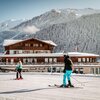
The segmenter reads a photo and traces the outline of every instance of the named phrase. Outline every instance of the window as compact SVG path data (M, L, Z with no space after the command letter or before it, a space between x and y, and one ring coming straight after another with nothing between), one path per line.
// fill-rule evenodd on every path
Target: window
M10 54L14 54L14 51L12 50L10 50Z
M96 74L98 74L98 68L96 68Z
M33 47L33 44L30 44L31 47Z
M16 50L15 52L14 50L14 54L17 54Z
M30 47L30 44L27 45Z
M57 62L57 58L55 58L53 59L55 63Z
M34 62L37 63L37 59L35 58L34 57Z
M40 47L42 47L42 44L40 44Z
M36 44L36 47L38 47L38 44Z
M92 62L92 58L90 58L90 62Z
M32 63L32 58L27 58L28 63Z
M81 59L84 61L82 62L85 62L85 58Z
M89 62L89 58L87 58L87 62Z
M17 55L18 53L19 55L19 51L15 51Z
M83 68L80 68L80 73L83 74Z
M15 59L11 58L11 64L13 64L14 60Z
M94 68L91 69L92 73L93 75L94 73Z
M52 63L52 58L49 58L49 62Z
M92 58L92 62L95 62L95 60L96 59Z
M26 63L26 58L23 58L23 63Z
M48 63L48 58L45 58L45 62Z
M81 62L81 58L78 58L78 62Z
M34 47L38 47L40 45L37 44L33 44Z
M28 46L28 44L25 44L25 46Z
M8 59L6 59L6 64L8 64Z
M22 53L28 54L29 53L33 53L33 50L23 50Z

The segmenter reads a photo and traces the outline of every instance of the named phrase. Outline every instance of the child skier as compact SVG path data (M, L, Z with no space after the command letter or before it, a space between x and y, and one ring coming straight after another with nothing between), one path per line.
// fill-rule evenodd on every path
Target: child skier
M16 79L19 79L17 80L22 79L23 79L22 76L22 72L21 74L22 70L22 63L20 59L16 67Z

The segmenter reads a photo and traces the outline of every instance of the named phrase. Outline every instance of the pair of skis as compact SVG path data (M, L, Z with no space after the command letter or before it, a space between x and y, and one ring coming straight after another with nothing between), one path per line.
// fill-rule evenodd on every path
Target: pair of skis
M60 88L61 85L54 84L52 85L49 84L48 86L51 87L55 87Z
M84 88L82 87L75 87L77 86L71 87L63 87L60 85L56 84L50 85L50 84L47 86L51 87L62 88Z
M16 79L12 79L15 80L23 80L23 78L14 78Z

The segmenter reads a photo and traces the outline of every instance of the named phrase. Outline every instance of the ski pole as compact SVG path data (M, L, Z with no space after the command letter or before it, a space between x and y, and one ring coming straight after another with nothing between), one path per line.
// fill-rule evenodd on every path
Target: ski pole
M83 86L85 86L85 84L82 84L84 83L77 80L77 79L71 76L71 78L72 78L82 85Z

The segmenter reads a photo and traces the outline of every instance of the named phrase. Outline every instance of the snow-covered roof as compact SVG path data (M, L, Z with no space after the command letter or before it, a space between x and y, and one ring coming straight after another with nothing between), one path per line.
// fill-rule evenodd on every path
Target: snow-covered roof
M9 45L15 44L15 43L22 42L22 41L26 41L26 40L11 40L11 39L6 39L6 40L4 40L3 46L9 46ZM57 46L53 41L50 40L39 40L39 39L35 39L48 44L50 44L54 46ZM27 39L27 40L29 40Z
M3 46L8 46L22 41L24 40L16 40L6 39L5 41L4 39Z
M0 57L59 57L64 55L64 54L68 55L67 54L71 57L81 57L85 56L89 57L90 56L95 57L99 57L99 55L87 53L71 52L67 52L69 53L38 53L24 54L13 54L7 55L9 54L4 55L0 55Z
M52 45L57 46L53 41L49 40L41 40L44 42Z
M77 52L68 52L67 54L70 56L100 56L97 54L87 53Z

